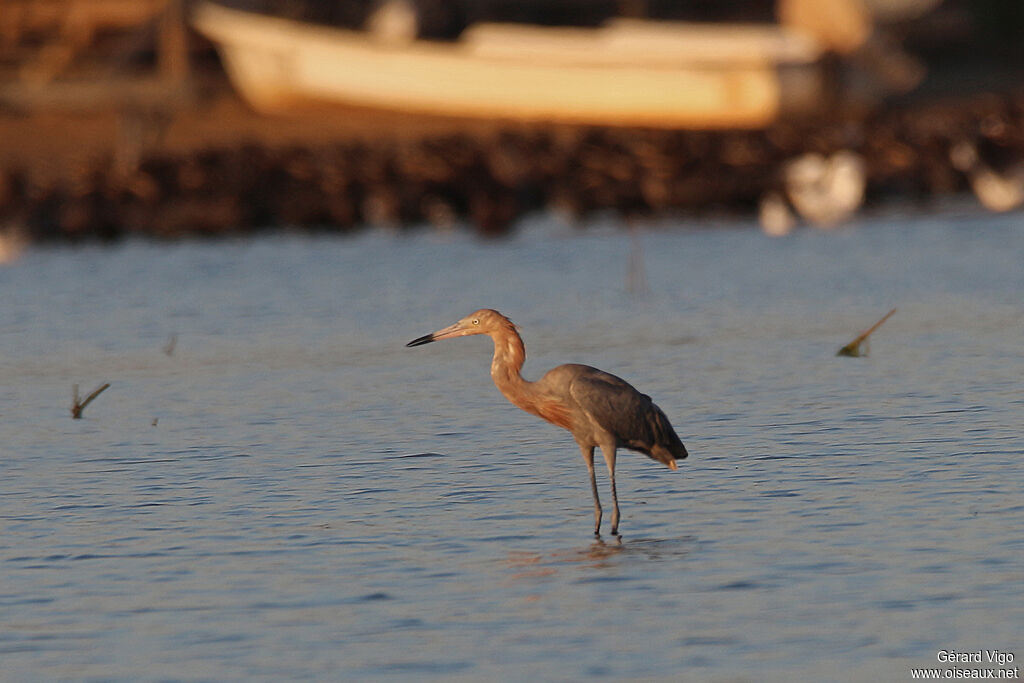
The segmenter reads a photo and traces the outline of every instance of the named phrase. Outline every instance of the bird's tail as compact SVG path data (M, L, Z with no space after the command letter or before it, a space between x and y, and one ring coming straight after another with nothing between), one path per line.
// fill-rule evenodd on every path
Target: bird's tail
M673 470L677 469L676 461L688 458L688 452L665 415L660 410L656 410L655 418L652 422L654 433L653 445L651 449L651 457L665 464Z
M673 470L679 469L676 463L676 459L685 459L688 455L684 447L675 453L660 445L655 445L650 452L650 456L654 459L664 464Z

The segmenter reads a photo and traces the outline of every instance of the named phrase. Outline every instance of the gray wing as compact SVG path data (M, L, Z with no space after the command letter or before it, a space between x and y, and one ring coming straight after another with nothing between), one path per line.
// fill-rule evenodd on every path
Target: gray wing
M652 401L650 397L637 391L632 385L614 375L582 365L586 370L581 372L571 381L569 389L572 397L602 428L614 435L618 445L632 449L664 462L667 456L685 458L686 451L666 416Z

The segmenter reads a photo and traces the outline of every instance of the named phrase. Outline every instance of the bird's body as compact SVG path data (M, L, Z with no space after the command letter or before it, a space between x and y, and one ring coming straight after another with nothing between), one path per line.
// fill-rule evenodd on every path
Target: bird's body
M446 338L487 333L495 344L490 374L496 386L509 401L520 408L569 431L577 442L588 468L595 507L595 534L599 533L602 513L597 490L593 461L594 448L600 448L608 467L614 504L611 533L618 534L619 513L615 481L616 448L622 447L641 452L675 470L676 460L686 458L688 453L663 412L645 395L620 378L592 367L578 364L565 364L552 369L536 382L525 381L520 372L525 360L525 347L514 325L497 311L483 308L451 326L412 341L406 346L415 346Z

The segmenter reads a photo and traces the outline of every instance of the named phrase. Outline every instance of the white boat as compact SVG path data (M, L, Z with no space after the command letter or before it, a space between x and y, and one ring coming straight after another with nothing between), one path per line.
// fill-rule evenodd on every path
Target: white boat
M336 103L415 113L491 119L696 129L756 128L766 126L786 114L812 111L822 99L821 49L812 38L776 25L692 24L616 19L598 28L567 28L485 23L469 26L457 42L384 39L380 34L315 25L204 3L194 13L193 25L217 45L233 84L256 110L278 113L296 111L309 104Z

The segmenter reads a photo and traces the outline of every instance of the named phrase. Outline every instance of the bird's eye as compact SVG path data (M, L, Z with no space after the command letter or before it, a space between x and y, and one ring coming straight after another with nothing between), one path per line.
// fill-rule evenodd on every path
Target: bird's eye
M472 324L475 325L479 325L479 319L475 318L472 320Z

